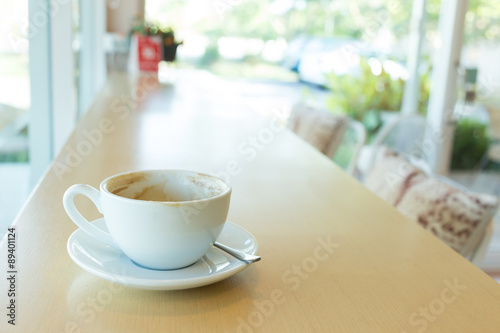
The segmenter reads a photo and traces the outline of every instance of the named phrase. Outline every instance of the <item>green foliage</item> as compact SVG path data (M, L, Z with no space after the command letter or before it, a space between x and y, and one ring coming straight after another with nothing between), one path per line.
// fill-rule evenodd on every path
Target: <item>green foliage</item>
M331 73L327 75L328 86L332 93L329 101L329 106L333 113L338 114L344 113L358 120L362 120L367 112L371 110L399 111L401 106L403 90L404 90L404 81L400 79L393 80L387 72L383 69L380 75L374 75L368 60L361 58L360 63L360 71L359 75L338 75Z
M259 38L265 41L281 37L289 41L300 35L306 35L320 37L348 37L370 43L374 41L379 30L383 28L391 32L396 41L409 35L413 1L389 0L330 1L322 0L291 1L289 7L276 10L282 2L265 0L239 1L217 0L205 5L200 9L205 15L189 15L192 10L188 0L170 0L159 3L146 14L149 21L160 22L160 27L173 26L182 33L186 31L195 32L208 37L214 42L221 37ZM486 39L500 39L499 18L500 0L470 0L466 19L465 38L466 43ZM427 0L425 28L427 41L433 44L437 34L437 30L442 0ZM399 55L406 56L406 49ZM132 23L137 25L137 20Z
M421 74L420 79L420 90L419 95L418 110L420 114L426 115L427 113L428 102L430 94L431 88L431 76L432 68L430 64L430 60L425 57L423 61L424 63L424 67L426 63L425 71Z
M0 153L0 163L8 162L25 163L29 161L29 155L27 150L22 151L7 153Z
M369 140L371 140L373 134L375 134L379 129L382 125L382 119L381 121L380 111L376 110L368 110L364 115L361 121L367 132L370 135Z
M359 139L357 132L351 128L347 128L339 145L338 148L333 157L333 161L339 166L344 169L348 167L350 162L352 158Z
M210 43L206 49L205 52L201 58L199 59L198 64L201 67L210 67L220 59L217 47L217 44L213 43Z
M333 114L346 114L355 119L362 122L370 135L374 134L381 127L380 111L400 111L401 107L404 90L404 81L401 79L393 79L383 68L379 75L373 74L369 61L379 61L374 59L368 60L365 58L360 58L360 72L356 74L337 75L334 73L327 74L328 88L333 92L328 100L328 107ZM419 112L425 115L430 91L430 67L427 67L420 79L421 85L419 104Z
M363 122L369 133L374 133L380 126L380 122L379 111L399 111L401 105L404 86L404 82L400 79L393 80L387 72L383 69L379 75L374 75L368 60L361 57L358 75L339 75L332 73L327 75L327 84L332 93L328 101L328 106L331 112L335 114L346 114L359 121Z
M487 125L471 118L462 118L457 121L454 135L452 155L451 165L451 169L456 170L473 169L479 162L487 150L490 142L487 132Z
M135 33L147 36L159 36L163 39L169 39L175 40L174 31L171 27L157 21L144 21L137 17L132 21L132 26L129 32L129 36Z
M270 9L271 2L266 0L256 0L254 1L244 1L236 3L232 5L227 1L217 1L213 2L214 7L217 4L224 6L217 10L213 7L214 15L206 15L194 25L194 29L202 33L206 36L215 41L221 37L231 37L260 38L264 40L276 39L279 35L274 28L280 23L276 23L275 18Z
M241 1L218 0L194 6L187 0L170 0L147 2L147 20L161 27L174 26L178 35L185 35L189 44L189 34L199 34L209 38L209 44L204 58L196 65L214 70L214 65L223 61L218 55L217 44L220 37L256 38L265 41L281 38L290 41L301 35L316 37L345 37L362 41L367 44L375 44L381 37L380 32L389 32L388 38L397 41L407 38L409 33L413 1L391 0L376 0L340 1L315 0L293 1L288 2L263 0ZM499 19L497 14L500 10L500 0L470 0L466 21L465 43L488 39L500 39ZM432 50L438 38L437 30L442 0L427 0L426 9L425 33L426 43L431 46L423 50ZM419 111L425 113L428 96L429 81L424 79ZM407 48L396 48L392 50L393 55L403 59L407 54ZM137 25L137 19L133 24L135 30L142 31L143 27ZM392 104L397 103L398 98L387 103ZM244 59L241 63L249 63L248 59Z
M464 43L475 42L482 39L491 40L500 40L500 31L499 27L500 19L498 14L500 11L500 1L496 0L470 0L468 6L468 11L466 17Z

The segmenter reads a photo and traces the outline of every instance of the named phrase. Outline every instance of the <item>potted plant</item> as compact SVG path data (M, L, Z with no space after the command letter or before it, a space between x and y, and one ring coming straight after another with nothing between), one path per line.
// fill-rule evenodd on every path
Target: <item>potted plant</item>
M174 30L170 27L163 26L158 23L154 22L147 22L141 19L137 16L133 21L131 31L130 29L129 37L135 34L138 34L144 36L155 36L160 38L162 42L163 60L169 62L175 61L177 48L178 46L183 44L183 42L176 42Z
M163 42L163 60L168 62L172 62L175 61L176 55L176 51L178 46L183 44L183 42L177 42L175 39L175 35L173 29L169 27L170 28L160 29L161 35Z

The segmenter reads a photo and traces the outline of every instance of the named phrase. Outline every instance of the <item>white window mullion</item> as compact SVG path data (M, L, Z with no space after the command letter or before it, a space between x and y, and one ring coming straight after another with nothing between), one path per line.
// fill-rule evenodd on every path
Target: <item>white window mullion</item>
M30 182L32 186L36 183L53 158L53 131L52 96L51 92L52 88L52 72L51 68L52 64L51 59L52 55L51 42L51 23L49 11L48 1L29 0L28 4L29 28L29 58L31 99L31 103L29 119L29 130L31 177Z
M468 0L446 0L441 2L441 9L439 21L439 25L440 39L441 43L435 51L432 74L432 89L430 93L428 105L427 120L430 127L426 139L433 143L434 149L428 153L431 166L434 172L438 174L445 175L449 172L454 132L453 113L456 101L457 79L457 70L459 65L463 39L465 17L468 6Z
M106 1L92 0L80 1L80 25L81 29L80 64L80 70L79 83L80 87L79 102L80 113L82 114L86 112L93 102L96 96L103 86L106 80L106 62L104 46L104 36L106 29Z
M74 63L72 47L72 18L71 1L65 0L29 0L29 45L31 101L29 129L31 176L31 185L35 184L61 149L74 127L76 119L76 111L74 85Z
M52 0L53 6L53 13L51 16L51 43L52 55L51 59L52 63L51 69L52 73L53 119L53 148L54 156L57 156L74 128L76 121L76 104L74 84L75 71L74 66L74 56L72 44L72 2L68 0L62 0L56 1ZM61 4L57 5L58 1Z

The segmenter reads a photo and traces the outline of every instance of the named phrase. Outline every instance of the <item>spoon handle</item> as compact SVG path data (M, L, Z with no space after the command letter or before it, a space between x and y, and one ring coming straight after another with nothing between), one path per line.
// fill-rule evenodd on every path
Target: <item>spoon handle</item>
M260 258L262 257L245 253L227 246L218 242L214 242L214 246L228 253L238 259L245 262L250 263L256 262L262 259Z

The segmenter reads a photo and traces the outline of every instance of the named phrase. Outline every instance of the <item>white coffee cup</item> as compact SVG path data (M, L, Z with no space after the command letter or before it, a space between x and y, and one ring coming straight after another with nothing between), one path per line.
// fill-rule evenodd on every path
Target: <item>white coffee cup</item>
M99 191L88 185L80 184L74 185L65 192L63 199L64 208L71 219L86 233L105 244L121 250L138 265L154 269L179 269L195 263L209 250L223 229L227 217L232 189L228 183L214 176L185 170L151 170L124 173L112 176L101 182ZM74 197L79 194L87 196L104 216L109 234L88 222L74 206Z

